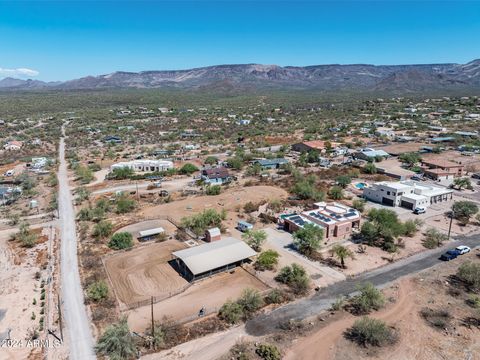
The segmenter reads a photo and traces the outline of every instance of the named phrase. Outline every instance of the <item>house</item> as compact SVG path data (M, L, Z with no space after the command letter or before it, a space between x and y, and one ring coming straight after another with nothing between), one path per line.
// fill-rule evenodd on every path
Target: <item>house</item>
M205 241L208 242L218 241L221 240L221 232L219 228L218 227L214 227L216 228L213 228L206 230L205 237Z
M360 159L368 161L373 160L380 157L381 158L388 158L390 155L386 152L384 150L378 149L368 148L364 148L354 153L353 156L356 159Z
M292 145L291 149L294 151L298 152L303 153L314 151L321 152L338 147L339 145L338 143L326 141L317 140L314 140L310 141L306 141Z
M305 211L298 215L296 214L284 217L284 228L286 231L293 232L304 226L306 224L311 224L323 228L323 234L325 239L338 238L344 238L349 237L353 229L361 227L360 226L361 215L357 210L336 202L328 203L324 202L314 203L314 209Z
M116 136L109 136L111 135L104 137L103 140L104 143L113 144L122 144L122 141L120 137Z
M173 162L165 160L150 160L144 159L146 160L136 160L128 162L120 162L112 165L110 168L111 171L121 168L129 168L136 172L158 172L167 171L174 168Z
M23 145L23 142L19 141L9 141L2 147L6 150L11 151L16 151L21 149Z
M421 167L425 175L435 180L450 179L457 177L463 176L464 172L464 165L460 164L448 160L438 159L427 160L423 159L421 163Z
M221 272L230 270L246 262L250 262L252 257L258 254L247 245L244 241L229 237L224 239L196 246L171 253L174 259L172 264L182 276L189 281L193 281L210 276Z
M227 168L223 167L219 167L215 168L203 169L201 174L201 178L205 183L210 184L222 184L230 182L231 178L231 177Z
M392 182L378 182L363 189L363 197L371 201L394 207L401 206L412 210L418 207L427 207L432 204L451 200L453 195L453 190L438 186L416 182L411 180L406 181Z
M288 159L282 158L277 158L273 159L264 159L256 160L251 163L255 164L259 164L263 171L264 170L275 169L279 169L280 167L289 163Z

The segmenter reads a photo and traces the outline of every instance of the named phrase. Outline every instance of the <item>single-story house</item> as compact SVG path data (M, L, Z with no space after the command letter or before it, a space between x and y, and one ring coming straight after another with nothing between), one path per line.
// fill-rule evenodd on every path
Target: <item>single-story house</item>
M368 160L373 160L379 157L384 158L388 158L390 155L386 152L384 150L378 149L369 148L365 148L358 151L353 154L354 158L359 159L365 160L370 161Z
M418 207L427 207L432 204L451 200L453 195L453 190L438 186L428 184L424 184L410 180L406 181L394 182L377 182L363 189L363 194L364 198L375 202L394 207L401 206L412 210Z
M162 160L150 160L144 159L146 160L136 160L128 162L121 162L114 164L110 167L111 171L120 168L129 168L136 172L159 172L166 171L173 168L174 166L172 161Z
M317 140L313 140L311 141L306 141L292 145L291 149L294 151L302 153L314 151L321 152L327 150L327 148L329 148L333 149L339 146L339 144L334 142L325 141Z
M227 271L250 261L257 253L247 245L244 241L229 237L224 239L200 245L186 249L177 251L172 253L174 260L173 264L179 273L189 281L192 281L213 275L220 272Z
M203 169L201 174L201 178L205 183L212 184L222 184L230 182L231 178L230 174L227 168L223 167L219 167L215 168Z
M23 144L23 142L19 141L9 141L2 147L6 150L13 151L19 150L22 148Z
M274 159L262 159L253 161L253 164L258 164L261 166L262 170L277 169L284 165L288 164L289 162L287 159L283 158L276 158Z

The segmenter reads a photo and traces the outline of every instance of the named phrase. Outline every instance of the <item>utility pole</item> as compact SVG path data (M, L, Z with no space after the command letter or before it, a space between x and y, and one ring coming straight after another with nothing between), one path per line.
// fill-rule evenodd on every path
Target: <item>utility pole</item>
M138 184L138 180L136 180L136 187L137 201L139 201L139 195Z
M154 349L156 348L155 339L154 319L153 306L153 296L151 296L151 331L153 343Z
M61 296L57 295L58 303L59 322L60 330L60 335L63 343L63 332L62 317L61 306L60 297Z
M451 229L454 215L453 210L450 214L450 220L448 232L448 241L450 240L451 230Z

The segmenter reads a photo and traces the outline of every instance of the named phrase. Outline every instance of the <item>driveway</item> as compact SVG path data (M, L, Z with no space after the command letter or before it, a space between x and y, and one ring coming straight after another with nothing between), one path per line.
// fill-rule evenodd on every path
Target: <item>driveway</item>
M437 265L441 267L441 262L438 257L445 251L461 244L469 246L473 248L480 246L479 234L466 237L457 237L456 240L441 248L423 252L378 269L364 273L321 289L313 296L286 305L278 308L269 313L263 314L246 322L246 329L248 334L258 336L269 334L276 330L280 324L291 319L301 320L316 315L329 308L334 301L339 297L353 294L357 291L357 287L365 282L369 282L378 287L382 287L404 276L412 274Z
M63 311L63 317L65 321L65 332L70 355L69 359L87 360L96 358L93 350L94 342L90 327L90 323L84 303L84 295L80 280L77 253L77 240L75 222L75 214L72 201L72 195L69 186L66 160L65 159L65 146L64 137L60 139L59 154L60 164L58 174L59 192L58 197L60 234L61 238L61 255L60 259L61 279L61 295ZM62 128L62 134L64 134L64 128Z

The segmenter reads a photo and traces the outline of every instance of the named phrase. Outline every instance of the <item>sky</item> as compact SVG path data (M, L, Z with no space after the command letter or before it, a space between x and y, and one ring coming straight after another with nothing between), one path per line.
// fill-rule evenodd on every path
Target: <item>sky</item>
M0 77L32 78L47 81L61 81L91 75L107 74L116 71L132 71L185 69L210 65L252 63L285 65L350 64L355 63L388 64L437 63L447 62L464 63L480 57L480 1L366 1L276 1L272 0L256 1L219 0L215 1L91 1L0 1Z

